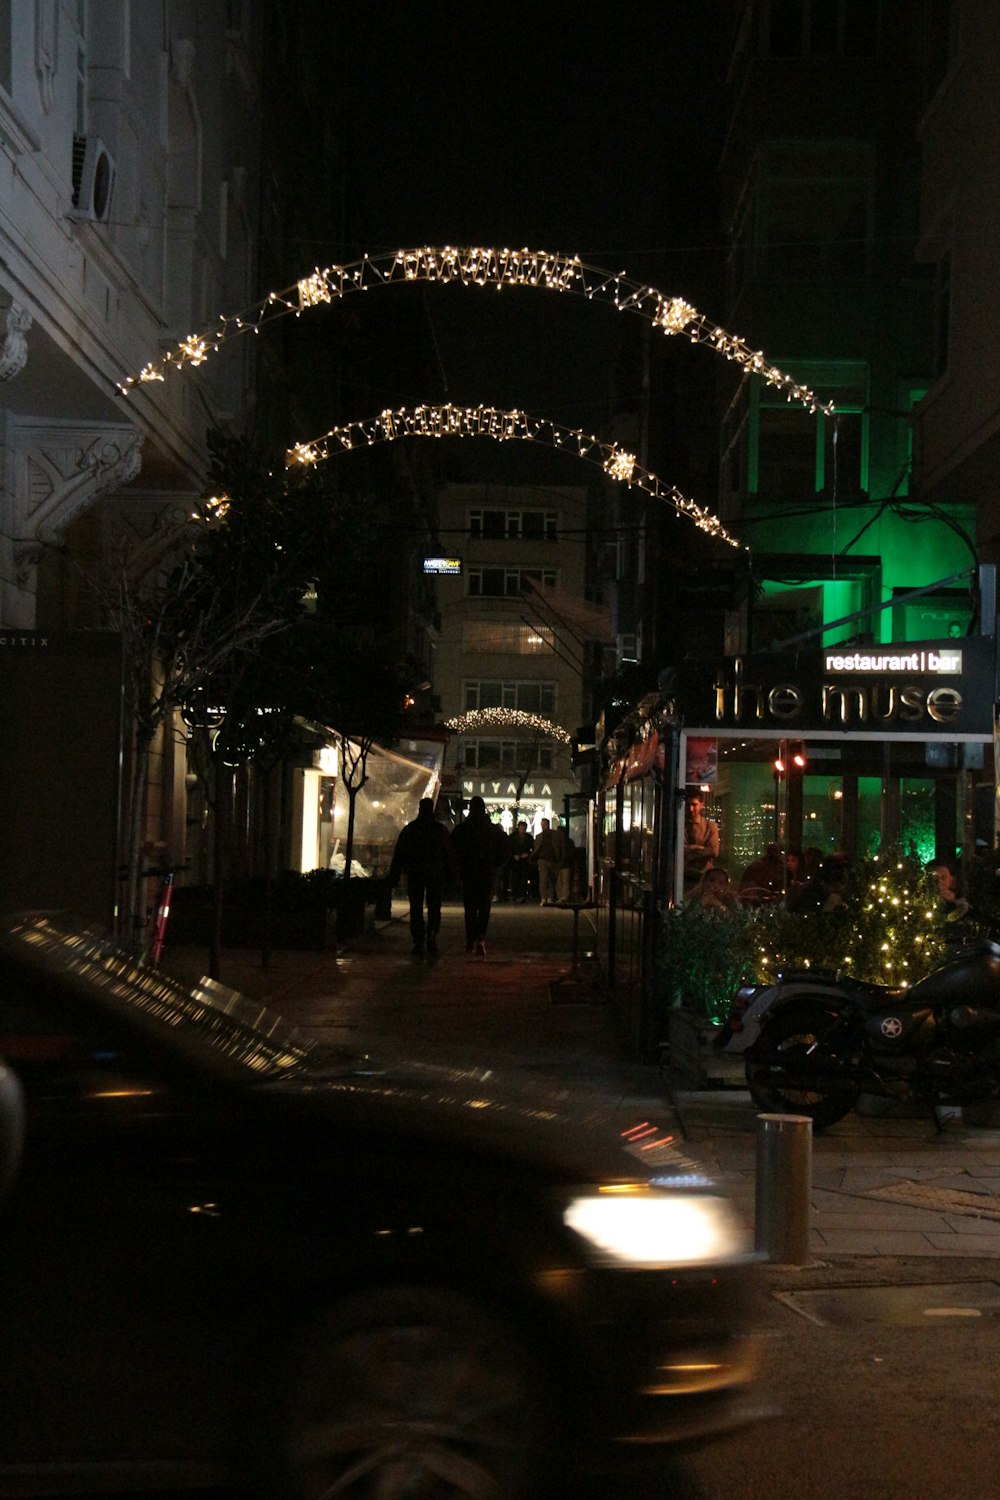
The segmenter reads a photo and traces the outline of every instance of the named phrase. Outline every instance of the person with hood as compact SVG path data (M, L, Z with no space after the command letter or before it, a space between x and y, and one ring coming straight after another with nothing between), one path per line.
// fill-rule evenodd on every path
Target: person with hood
M509 856L509 839L503 829L489 818L483 797L474 795L470 800L468 815L452 832L451 839L462 883L467 952L485 956L485 936L489 922L496 872Z
M437 952L437 935L440 927L442 899L446 877L456 875L456 861L448 832L435 816L433 800L424 797L420 802L416 819L404 826L397 839L388 876L390 889L397 884L402 874L406 876L410 911L409 922L414 955L423 955L425 944L429 953Z

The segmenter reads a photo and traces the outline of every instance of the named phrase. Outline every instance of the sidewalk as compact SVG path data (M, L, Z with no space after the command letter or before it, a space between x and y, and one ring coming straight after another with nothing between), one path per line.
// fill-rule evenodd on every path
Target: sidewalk
M485 959L466 955L461 907L453 904L444 908L438 957L412 957L404 903L395 902L392 918L334 953L276 952L266 974L254 950L227 950L222 981L269 1005L306 1032L375 1053L407 1051L441 1062L535 1074L600 1096L604 1107L625 1117L660 1118L689 1152L712 1170L752 1227L756 1181L756 1112L745 1090L735 1087L671 1095L657 1066L628 1061L608 996L588 984L563 984L571 966L573 913L564 909L501 905L493 909ZM873 1112L856 1112L812 1141L811 1247L817 1262L839 1257L1000 1257L1000 1130L966 1126L956 1113L938 1134L927 1116L880 1116ZM197 978L208 964L204 951L169 947L163 966L187 978ZM586 910L580 916L579 951L584 969L594 930Z

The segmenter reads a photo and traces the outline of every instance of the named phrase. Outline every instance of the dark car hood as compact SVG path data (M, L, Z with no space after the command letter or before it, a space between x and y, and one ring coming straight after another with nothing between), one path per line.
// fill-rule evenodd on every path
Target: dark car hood
M172 1047L214 1090L235 1091L249 1105L255 1100L299 1118L306 1140L319 1115L332 1114L351 1124L358 1140L391 1133L438 1151L451 1147L514 1163L522 1161L555 1180L665 1181L693 1189L712 1186L701 1168L676 1147L667 1109L654 1118L621 1103L620 1094L601 1095L519 1069L472 1067L402 1055L373 1056L360 1051L316 1045L270 1010L207 978L189 986L138 965L98 931L61 914L29 913L0 920L0 952L60 979L79 999Z
M530 1161L560 1180L646 1181L652 1178L690 1189L713 1187L707 1172L678 1147L666 1114L648 1114L599 1093L517 1069L476 1068L406 1056L340 1055L317 1059L315 1066L284 1082L261 1085L270 1092L299 1096L304 1108L334 1111L401 1128L431 1144L458 1139L466 1147Z

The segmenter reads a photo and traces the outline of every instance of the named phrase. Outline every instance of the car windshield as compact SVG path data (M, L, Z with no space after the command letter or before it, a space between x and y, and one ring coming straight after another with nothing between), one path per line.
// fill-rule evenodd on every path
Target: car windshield
M0 949L32 970L63 979L70 990L86 996L104 1013L129 1014L145 1031L155 1031L185 1051L209 1049L217 1060L267 1079L286 1076L314 1062L317 1048L273 1012L208 977L189 987L159 971L142 967L113 944L99 929L77 926L57 917L33 915L8 920L0 937Z

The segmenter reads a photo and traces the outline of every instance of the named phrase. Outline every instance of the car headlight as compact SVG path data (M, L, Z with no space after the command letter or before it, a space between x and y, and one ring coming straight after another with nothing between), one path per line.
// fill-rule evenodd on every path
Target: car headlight
M751 1250L744 1230L724 1198L623 1185L602 1187L576 1195L564 1210L564 1223L609 1262L640 1268L682 1267L729 1261L745 1257Z

